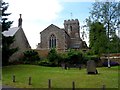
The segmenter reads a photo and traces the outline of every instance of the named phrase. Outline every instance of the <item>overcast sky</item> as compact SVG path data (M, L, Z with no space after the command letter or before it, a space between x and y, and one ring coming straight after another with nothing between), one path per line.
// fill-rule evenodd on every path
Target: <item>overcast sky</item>
M85 19L89 16L89 12L92 4L94 2L90 2L94 0L2 0L9 3L9 7L7 11L8 12L13 13L9 16L9 20L15 21L14 22L12 25L12 27L16 27L18 26L18 22L19 14L22 14L23 23L22 26L28 40L32 48L36 48L36 46L39 42L40 44L40 32L50 25L50 24L54 24L59 27L61 28L65 27L63 26L64 20L73 19L78 19L80 23L80 27L83 24ZM88 43L88 39L86 39L87 41ZM72 12L72 16L71 14Z

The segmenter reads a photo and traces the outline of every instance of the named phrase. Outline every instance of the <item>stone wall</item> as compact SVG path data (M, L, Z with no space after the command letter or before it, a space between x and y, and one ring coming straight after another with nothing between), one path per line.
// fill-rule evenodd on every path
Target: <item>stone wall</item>
M110 61L114 62L118 62L116 63L120 64L120 57L116 58L110 58ZM106 58L101 58L101 62L103 63L109 60Z
M31 48L27 39L22 28L20 28L15 34L15 40L13 44L12 43L11 48L18 48L18 51L11 56L9 60L10 61L18 60L19 59L23 57L23 52L27 50L31 49Z
M103 63L107 61L108 61L108 55L110 60L110 61L115 62L117 62L120 66L120 53L116 53L112 54L103 54L101 57L101 62Z
M44 58L48 56L48 54L49 50L45 49L45 50L40 49L39 51L39 49L35 49L35 51L37 51L39 56L42 58Z

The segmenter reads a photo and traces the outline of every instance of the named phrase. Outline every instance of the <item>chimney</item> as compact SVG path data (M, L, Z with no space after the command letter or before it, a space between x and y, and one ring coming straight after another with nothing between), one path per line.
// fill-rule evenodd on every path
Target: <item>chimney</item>
M20 18L18 20L18 27L22 27L22 17L21 19L22 14L18 14L20 15Z

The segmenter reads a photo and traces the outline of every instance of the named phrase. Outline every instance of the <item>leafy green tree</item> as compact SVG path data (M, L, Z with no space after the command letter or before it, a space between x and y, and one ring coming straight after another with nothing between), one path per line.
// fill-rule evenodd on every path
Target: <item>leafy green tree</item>
M108 40L105 29L103 25L104 24L102 24L99 22L93 22L90 27L89 37L90 41L89 39L90 43L90 47L92 50L94 55L95 54L99 54L99 55L103 53L106 53L108 49L107 45L108 47L107 43L108 45Z
M10 48L10 46L14 41L14 36L12 37L13 36L5 37L3 34L2 36L2 65L4 66L9 64L9 60L10 56L18 50L18 48ZM2 1L2 5L0 6L0 10L2 10L2 20L0 21L2 24L2 32L6 31L7 30L12 26L10 25L14 22L12 21L8 21L7 15L8 16L12 13L6 13L6 9L7 10L9 5L7 5L9 4Z
M114 46L120 47L118 43L119 43L118 36L117 38L115 37L117 36L116 33L117 29L118 31L120 20L119 15L120 17L120 2L97 2L93 3L93 6L90 12L90 15L88 19L86 19L86 21L89 28L93 22L101 22L104 26L106 31L106 35L107 35L109 41L108 41L107 45L108 45L106 49L107 49L108 52L106 53L115 52L117 53L119 50L114 51L116 50L115 49L116 47ZM101 39L105 39L103 38L101 37ZM118 39L116 40L115 40L115 38ZM90 46L91 48L92 43ZM114 40L116 41L112 41ZM97 46L99 46L98 44ZM100 48L99 50L101 50Z
M92 22L95 21L103 23L105 28L106 28L108 38L109 37L111 36L112 38L115 34L115 31L118 27L120 12L119 13L120 9L120 2L96 2L92 4L94 5L93 6L91 12L90 10L90 14L91 16L89 18Z
M120 53L120 38L117 38L119 37L115 35L111 40L109 45L110 47L110 53Z

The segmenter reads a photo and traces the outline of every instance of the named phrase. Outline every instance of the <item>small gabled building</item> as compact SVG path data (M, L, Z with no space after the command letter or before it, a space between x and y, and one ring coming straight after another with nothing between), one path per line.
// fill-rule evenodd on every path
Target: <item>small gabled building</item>
M17 60L23 56L23 52L27 50L31 49L30 45L27 39L23 29L22 26L22 20L21 15L20 13L20 17L18 21L18 27L9 28L9 30L8 31L4 31L2 34L7 37L10 36L14 36L15 38L14 37L15 41L11 44L11 48L18 48L18 51L15 53L10 57L10 61L12 61Z

